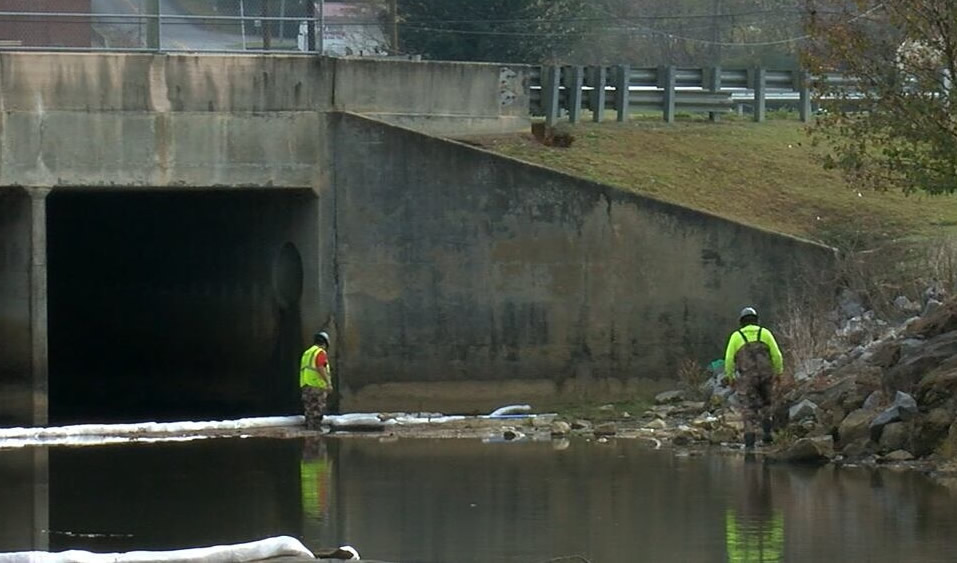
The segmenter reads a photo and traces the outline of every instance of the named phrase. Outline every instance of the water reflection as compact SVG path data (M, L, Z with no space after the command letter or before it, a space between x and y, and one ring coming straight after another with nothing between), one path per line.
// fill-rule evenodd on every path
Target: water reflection
M776 563L782 561L785 537L785 524L783 512L774 507L771 486L770 469L752 454L746 454L742 471L743 486L734 505L726 510L725 522L726 538L726 551L730 563L758 562Z
M209 440L189 443L0 451L0 550L79 548L100 551L173 548L248 541L274 535L295 535L313 550L349 542L367 558L401 562L540 562L561 556L580 555L593 563L643 561L949 561L957 558L951 538L957 530L957 509L950 494L915 473L830 468L814 469L771 466L733 454L682 457L632 441L549 443L484 443L468 440L379 440L350 438L313 440Z

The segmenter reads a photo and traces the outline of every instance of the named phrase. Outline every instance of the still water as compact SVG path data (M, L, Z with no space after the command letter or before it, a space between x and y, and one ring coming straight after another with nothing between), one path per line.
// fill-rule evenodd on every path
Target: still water
M475 440L417 440L383 441L364 437L315 440L236 439L137 445L0 451L0 551L32 549L114 551L179 548L249 541L275 535L292 535L313 549L350 543L366 558L398 562L543 562L566 556L595 563L645 561L957 561L957 504L949 492L914 473L826 467L819 469L767 466L731 452L685 457L635 441L548 443L485 443Z

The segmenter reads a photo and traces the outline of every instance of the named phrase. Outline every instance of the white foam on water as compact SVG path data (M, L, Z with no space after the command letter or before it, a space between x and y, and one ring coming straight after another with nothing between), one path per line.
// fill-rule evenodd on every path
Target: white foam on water
M197 563L220 563L233 562L240 563L282 557L302 557L314 559L315 555L297 539L287 536L279 536L247 543L165 551L134 551L123 553L96 553L80 550L72 550L54 553L39 551L0 553L0 563L132 563L185 561Z

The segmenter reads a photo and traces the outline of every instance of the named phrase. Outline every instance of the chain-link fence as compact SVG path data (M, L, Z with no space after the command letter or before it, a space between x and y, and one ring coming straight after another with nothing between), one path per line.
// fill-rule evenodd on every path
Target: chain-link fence
M318 0L0 0L0 50L110 50L252 52L320 52L331 55L384 56L391 52L386 32L388 16L387 0L367 0L331 2Z

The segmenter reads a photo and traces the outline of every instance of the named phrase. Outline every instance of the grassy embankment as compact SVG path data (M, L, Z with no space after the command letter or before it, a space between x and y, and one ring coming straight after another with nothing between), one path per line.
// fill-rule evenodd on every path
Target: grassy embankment
M957 197L905 196L901 193L858 191L847 185L838 173L823 170L803 126L797 120L775 119L759 124L741 120L725 120L719 123L696 120L665 124L658 118L640 118L625 124L614 123L565 125L576 138L571 148L550 148L539 143L529 134L472 138L490 150L642 194L768 229L843 247L870 248L885 240L956 233L957 223Z
M957 246L952 242L957 232L957 196L906 196L897 192L859 191L846 184L840 174L822 169L818 148L813 147L801 123L793 119L774 119L761 124L731 118L715 124L699 119L664 124L657 118L638 118L624 125L613 122L559 126L576 137L571 148L547 148L528 134L472 138L468 141L502 154L762 228L814 240L850 251L884 247L882 252L861 254L840 264L846 281L880 311L901 293L916 299L930 277L957 284ZM781 331L792 349L790 363L820 355L824 339L808 338L816 308L807 307L794 313ZM640 397L633 404L623 403L610 410L587 404L560 410L566 416L606 420L625 410L637 415L643 411ZM829 311L834 305L826 298L820 311ZM881 245L892 240L904 240L904 245Z

